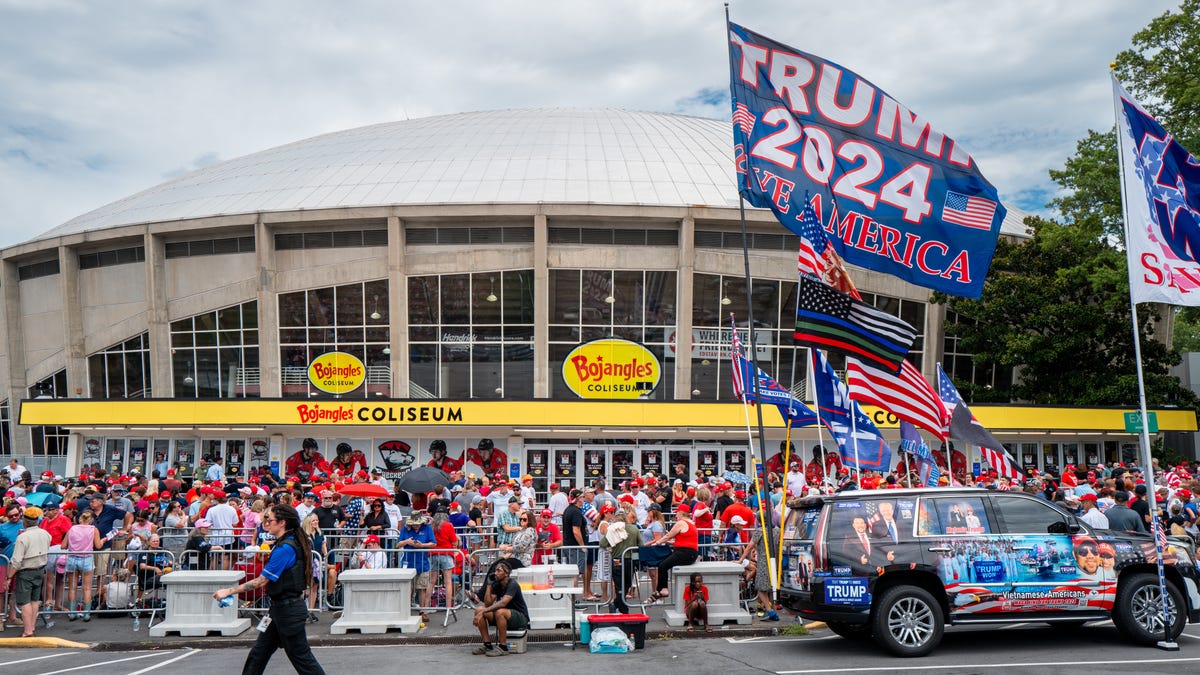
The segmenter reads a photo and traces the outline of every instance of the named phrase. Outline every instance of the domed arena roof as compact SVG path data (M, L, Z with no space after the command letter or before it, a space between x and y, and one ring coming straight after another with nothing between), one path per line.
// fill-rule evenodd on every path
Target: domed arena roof
M206 167L84 214L42 235L39 239L133 224L258 212L388 205L494 203L580 203L732 206L737 204L732 155L732 134L728 122L669 114L605 109L510 109L454 114L372 125L313 137Z
M203 168L78 216L34 239L38 240L128 225L251 213L399 205L518 203L591 203L633 205L734 207L737 203L730 122L671 114L607 109L509 109L452 114L366 126L308 138ZM1028 214L1010 206L1001 231L1027 237L1022 220Z

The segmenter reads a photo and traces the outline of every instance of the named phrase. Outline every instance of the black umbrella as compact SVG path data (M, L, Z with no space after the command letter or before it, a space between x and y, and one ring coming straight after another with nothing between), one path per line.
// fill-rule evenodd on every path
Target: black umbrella
M451 481L449 474L437 468L428 466L421 466L406 473L397 482L397 489L412 493L419 493L431 491L435 485L449 485Z

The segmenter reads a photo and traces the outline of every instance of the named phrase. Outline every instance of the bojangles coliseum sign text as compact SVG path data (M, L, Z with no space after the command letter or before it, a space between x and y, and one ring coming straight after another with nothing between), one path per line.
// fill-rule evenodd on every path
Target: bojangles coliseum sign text
M431 424L448 423L459 424L465 421L461 407L431 404L416 405L408 404L349 404L327 403L302 403L295 406L298 424Z

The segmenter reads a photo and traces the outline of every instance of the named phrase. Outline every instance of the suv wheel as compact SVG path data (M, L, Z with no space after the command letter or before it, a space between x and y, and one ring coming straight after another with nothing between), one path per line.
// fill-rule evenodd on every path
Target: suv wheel
M844 638L855 640L869 639L871 636L871 628L869 624L855 624L839 621L827 621L826 623L829 629L834 633Z
M940 642L944 629L944 620L940 605L929 592L917 586L896 586L885 591L874 608L872 618L872 632L879 644L892 654L904 657L924 656L933 650Z
M1157 575L1143 573L1134 576L1121 585L1114 607L1113 620L1119 631L1136 644L1153 645L1164 637L1162 614L1162 593ZM1167 610L1170 627L1170 639L1175 639L1183 630L1186 618L1181 610L1183 599L1178 589L1167 582Z

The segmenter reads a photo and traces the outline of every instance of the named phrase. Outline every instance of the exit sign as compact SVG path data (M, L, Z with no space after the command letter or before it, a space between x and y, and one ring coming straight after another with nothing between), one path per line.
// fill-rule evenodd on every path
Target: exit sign
M1140 411L1124 412L1124 417L1125 431L1128 433L1140 433L1142 430L1142 417ZM1149 426L1148 433L1157 433L1159 429L1157 419L1156 412L1147 412L1147 418Z

